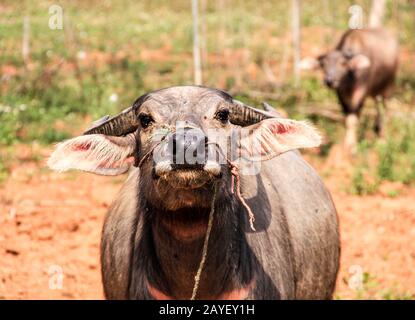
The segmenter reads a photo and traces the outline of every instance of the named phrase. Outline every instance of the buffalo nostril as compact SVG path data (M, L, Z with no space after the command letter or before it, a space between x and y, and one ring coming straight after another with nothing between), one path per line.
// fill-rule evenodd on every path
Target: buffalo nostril
M330 78L325 78L325 81L326 85L331 86L333 84L333 80Z

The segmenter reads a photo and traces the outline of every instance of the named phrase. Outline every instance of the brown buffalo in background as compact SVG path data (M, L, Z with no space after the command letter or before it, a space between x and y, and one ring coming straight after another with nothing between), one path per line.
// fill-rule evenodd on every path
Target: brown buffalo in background
M385 105L385 98L390 96L396 75L398 64L398 45L395 36L383 29L356 29L345 32L334 50L322 55L318 59L320 65L324 72L324 82L336 92L345 117L346 131L345 144L349 151L355 153L357 140L356 135L360 114L366 98L369 96L375 99L376 103L377 113L375 124L375 131L379 136L383 136L383 116Z

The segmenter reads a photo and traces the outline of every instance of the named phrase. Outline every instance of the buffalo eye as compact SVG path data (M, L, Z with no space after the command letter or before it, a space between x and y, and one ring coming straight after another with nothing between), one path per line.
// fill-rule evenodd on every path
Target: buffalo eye
M142 127L143 128L147 128L154 120L150 115L146 114L140 114L139 116L139 120Z
M229 110L225 109L223 110L221 110L216 113L216 118L220 121L224 123L226 123L229 119Z

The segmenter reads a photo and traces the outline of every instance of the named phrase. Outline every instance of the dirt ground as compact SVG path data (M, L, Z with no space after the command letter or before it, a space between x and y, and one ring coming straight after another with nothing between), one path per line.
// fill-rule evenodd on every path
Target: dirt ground
M99 241L104 215L120 187L124 177L102 177L89 174L76 173L56 174L44 168L44 158L51 150L41 150L40 162L32 161L31 150L23 149L18 151L19 158L8 179L0 187L0 299L103 299L100 275L99 256ZM415 296L415 189L395 184L385 184L375 196L357 196L346 193L340 168L336 168L340 173L327 175L328 164L314 163L331 191L339 213L342 244L341 270L339 274L335 297L343 299L356 298L407 298Z

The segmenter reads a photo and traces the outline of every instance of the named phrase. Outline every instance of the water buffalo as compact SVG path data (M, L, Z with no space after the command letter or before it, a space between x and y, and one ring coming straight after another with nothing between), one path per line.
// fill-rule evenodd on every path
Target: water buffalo
M101 251L102 273L105 296L109 299L189 299L192 295L198 299L330 299L333 293L339 264L339 239L337 214L329 193L316 173L294 149L319 146L320 137L314 128L306 122L280 118L275 114L246 106L221 90L195 86L181 86L163 89L146 94L137 99L132 106L116 116L98 121L85 134L59 144L47 163L53 170L64 171L72 168L105 175L116 175L130 170L128 178L106 216L102 234ZM184 160L179 160L178 149L187 155ZM249 169L253 162L258 165L259 171ZM226 152L233 143L235 152Z
M398 46L395 36L383 29L358 29L345 31L335 49L323 55L318 58L325 75L324 80L329 87L335 90L345 115L346 131L345 144L351 152L355 152L357 140L356 135L359 119L359 115L366 99L369 95L375 99L377 110L375 125L375 131L379 136L383 136L383 116L385 105L385 100L391 93L397 71L398 61Z

